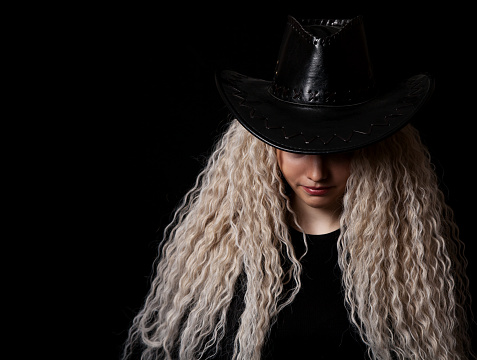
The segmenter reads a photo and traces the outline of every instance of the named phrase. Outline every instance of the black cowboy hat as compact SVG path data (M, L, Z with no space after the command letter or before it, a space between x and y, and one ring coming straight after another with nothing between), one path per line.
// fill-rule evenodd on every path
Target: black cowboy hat
M415 75L390 89L379 91L376 85L368 52L362 17L350 19L318 19L298 21L289 15L280 51L273 81L253 78L228 70L216 74L217 87L227 106L244 127L261 140L276 148L295 153L316 154L349 151L377 142L394 133L405 125L430 96L434 87L434 80L426 74Z

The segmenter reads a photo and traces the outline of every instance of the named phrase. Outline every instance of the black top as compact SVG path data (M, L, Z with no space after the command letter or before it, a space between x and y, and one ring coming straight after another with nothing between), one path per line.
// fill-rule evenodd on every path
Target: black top
M337 261L337 241L340 232L337 230L331 233L322 235L307 235L308 241L308 252L302 260L303 272L301 277L302 287L295 300L278 314L277 321L273 326L262 351L262 359L270 360L285 359L352 359L368 359L365 346L348 319L340 277L340 271ZM221 354L214 359L230 359L233 351L233 342L238 328L239 318L244 306L243 301L243 291L238 290L237 295L232 303L227 332L221 347ZM302 233L291 228L290 232L297 258L301 257L305 250Z

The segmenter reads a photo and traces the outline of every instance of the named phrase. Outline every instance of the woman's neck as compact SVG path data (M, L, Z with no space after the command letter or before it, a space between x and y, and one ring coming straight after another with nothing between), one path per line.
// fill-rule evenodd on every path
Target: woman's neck
M298 223L306 234L317 235L327 234L336 230L340 227L340 221L341 205L338 203L336 207L330 208L315 208L311 207L299 200L296 196L292 196L291 201L291 205L297 217Z

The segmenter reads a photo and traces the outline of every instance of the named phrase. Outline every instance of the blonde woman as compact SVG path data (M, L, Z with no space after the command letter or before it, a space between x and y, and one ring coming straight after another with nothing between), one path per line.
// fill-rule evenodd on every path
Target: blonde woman
M225 70L217 76L218 90L236 119L231 122L193 187L185 196L164 234L164 242L151 288L143 307L134 320L123 357L146 360L171 359L466 359L472 355L468 333L468 282L465 272L466 263L451 209L446 205L427 153L416 131L408 122L431 94L434 82L427 75L417 75L383 93L377 90L368 56L362 18L299 20L289 17L273 81L263 81Z

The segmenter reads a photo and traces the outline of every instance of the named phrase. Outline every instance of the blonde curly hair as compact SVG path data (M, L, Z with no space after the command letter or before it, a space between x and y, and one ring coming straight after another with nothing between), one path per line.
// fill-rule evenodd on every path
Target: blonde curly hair
M301 263L295 254L289 233L290 220L299 226L286 193L286 186L279 169L274 148L255 138L236 121L232 122L215 148L194 186L185 196L164 233L164 244L157 262L156 272L144 305L134 320L124 350L124 360L130 356L135 347L141 348L141 360L173 359L199 359L217 350L220 342L224 337L228 311L236 289L237 280L242 273L245 279L245 305L234 341L233 359L258 360L267 335L279 311L293 301L300 288ZM408 125L390 138L355 152L350 165L351 172L343 202L340 237L337 244L345 298L351 322L357 327L372 359L467 359L471 350L468 332L467 310L469 306L468 281L465 273L466 261L451 210L445 203L427 152L414 128ZM291 292L284 292L284 284L292 281ZM292 265L285 271L283 265L285 260Z

